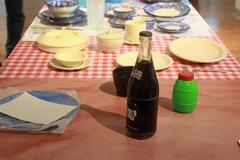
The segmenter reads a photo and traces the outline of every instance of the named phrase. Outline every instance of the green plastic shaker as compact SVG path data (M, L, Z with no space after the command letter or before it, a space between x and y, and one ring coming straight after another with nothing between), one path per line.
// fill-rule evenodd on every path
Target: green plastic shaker
M177 112L184 113L189 113L193 112L198 100L198 90L196 80L194 80L194 75L192 72L188 71L182 71L178 74L178 78L175 83L173 89L172 99L173 103L174 110Z

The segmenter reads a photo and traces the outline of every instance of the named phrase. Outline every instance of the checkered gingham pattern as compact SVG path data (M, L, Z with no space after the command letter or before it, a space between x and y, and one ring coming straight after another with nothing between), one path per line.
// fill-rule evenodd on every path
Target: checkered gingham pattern
M89 37L89 44L86 50L90 58L92 63L89 67L82 70L74 71L68 71L58 70L53 68L49 65L49 61L52 59L53 55L39 50L37 49L36 42L26 42L20 41L16 47L13 52L3 65L0 70L0 78L24 78L57 79L61 78L66 79L112 79L112 70L116 67L115 60L117 55L125 53L131 51L137 51L139 46L133 45L128 45L124 44L117 52L109 53L103 53L98 50L95 37ZM183 69L184 66L190 68L206 67L210 68L214 68L218 69L225 68L236 70L236 72L225 73L213 72L199 72L195 74L195 79L218 80L223 79L236 80L240 79L240 65L233 55L229 52L226 58L218 63L212 64L196 64L188 62L184 62L170 54L168 50L168 44L173 38L167 34L163 36L154 36L152 43L152 51L160 51L160 53L169 54L173 58L174 62L172 66L167 69L161 71L157 71L157 75L159 79L176 79L179 71ZM224 44L215 36L212 37L205 37L213 40L219 43Z

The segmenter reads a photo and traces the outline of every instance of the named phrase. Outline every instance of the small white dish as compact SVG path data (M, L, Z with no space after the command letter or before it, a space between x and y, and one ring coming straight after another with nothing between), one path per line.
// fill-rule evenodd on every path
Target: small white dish
M63 66L63 65L53 58L49 63L51 66L57 69L70 71L75 70L80 70L85 68L89 66L91 63L90 59L87 59L82 63L78 66L74 67L67 67Z
M225 58L227 54L227 53L223 47L219 44L211 40L205 38L191 37L186 37L182 38L179 38L175 40L170 42L169 47L170 52L176 56L180 58L191 62L202 63L212 63L217 62Z
M59 52L58 52L54 55L54 59L56 60L61 64L66 67L70 67L70 68L74 67L79 66L87 59L88 59L88 57L86 53L84 52L79 51L77 52L61 51Z
M152 56L155 69L156 70L161 70L165 69L169 67L173 64L173 62L172 58L165 54L162 54L158 52L152 52ZM117 64L121 66L134 66L138 55L138 52L136 51L132 52L128 52L117 56L116 61Z

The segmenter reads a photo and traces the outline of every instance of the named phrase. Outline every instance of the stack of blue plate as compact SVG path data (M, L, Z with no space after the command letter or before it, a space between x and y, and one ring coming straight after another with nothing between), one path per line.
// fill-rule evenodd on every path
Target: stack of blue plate
M161 32L172 33L179 33L184 32L190 29L190 26L188 24L179 22L162 22L157 24L158 30L159 28Z
M46 10L42 12L41 11L38 15L38 19L39 18L45 23L49 23L57 25L67 25L80 23L82 24L87 21L87 16L85 12L81 10L80 11L79 9L74 12L72 12L74 13L68 16L70 17L58 17L54 16L51 12L48 11L50 10Z
M38 124L30 122L23 121L7 115L0 113L0 129L4 130L13 131L19 131L47 133L62 133L71 120L75 117L79 109L79 107L78 107L73 110L63 117L51 123L46 125L42 124ZM54 103L67 105L74 106L80 106L79 102L73 97L65 93L56 91L29 91L27 92L33 96L45 101ZM9 96L2 99L0 99L0 105L2 105L11 101L23 94L25 92L20 92Z

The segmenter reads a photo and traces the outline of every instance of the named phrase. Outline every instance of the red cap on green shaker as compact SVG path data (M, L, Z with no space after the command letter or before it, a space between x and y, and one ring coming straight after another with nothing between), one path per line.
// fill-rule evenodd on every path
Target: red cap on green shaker
M186 81L190 80L193 80L194 78L194 73L189 71L184 70L186 71L182 71L178 74L178 78L182 80L188 80Z

